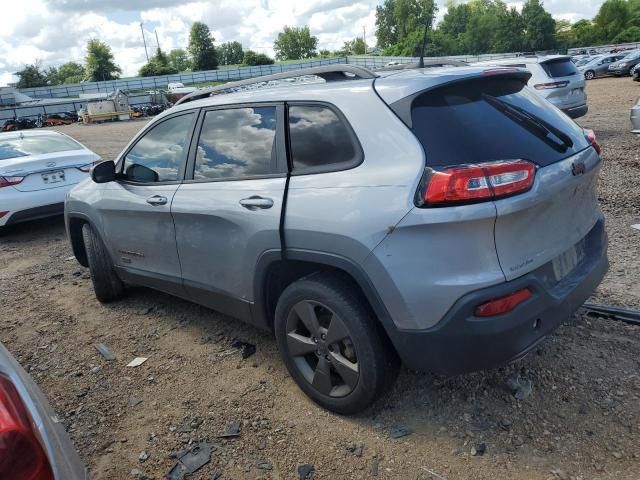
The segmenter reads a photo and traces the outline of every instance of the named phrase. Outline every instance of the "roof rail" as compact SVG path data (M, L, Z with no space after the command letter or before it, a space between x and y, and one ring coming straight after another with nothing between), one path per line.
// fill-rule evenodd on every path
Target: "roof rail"
M326 81L336 81L356 79L372 79L379 76L366 68L354 65L344 64L332 64L320 66L298 69L231 82L211 87L207 87L193 92L184 96L177 101L176 105L208 97L215 92L219 92L230 89L258 83L310 75L315 75L322 78Z

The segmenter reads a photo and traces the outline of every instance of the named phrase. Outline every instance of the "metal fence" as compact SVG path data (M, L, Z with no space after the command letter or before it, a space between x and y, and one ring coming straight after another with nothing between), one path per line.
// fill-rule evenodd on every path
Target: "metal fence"
M616 48L627 49L640 49L640 43L626 43L624 44L612 44L592 46L586 47L572 48L568 49L568 54L571 55L577 54L583 51L589 52L594 50L600 53L606 53Z

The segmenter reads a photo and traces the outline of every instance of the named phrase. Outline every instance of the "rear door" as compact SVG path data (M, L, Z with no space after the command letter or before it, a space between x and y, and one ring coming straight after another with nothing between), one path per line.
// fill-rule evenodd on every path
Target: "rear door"
M503 76L471 80L433 90L416 98L412 107L413 130L425 149L427 166L437 169L465 164L481 164L488 161L524 159L537 165L533 187L530 191L515 196L494 201L497 214L494 227L496 252L505 276L510 281L552 260L575 246L591 229L601 215L597 201L596 188L599 157L586 139L583 130L559 111L552 108L519 80ZM527 113L534 122L524 121ZM519 110L509 110L504 106L513 106Z
M100 213L107 242L113 258L125 276L142 277L145 285L178 295L185 295L181 283L181 271L177 251L174 226L170 211L172 201L183 175L197 113L192 111L175 115L162 120L146 130L121 158L118 163L119 179L104 185L100 199L96 206Z
M250 303L253 299L253 276L260 255L267 250L280 249L279 226L285 188L287 167L284 147L283 106L276 104L253 104L241 106L205 109L198 126L197 148L189 163L186 182L180 186L173 200L172 210L178 249L185 289L194 301L245 320L250 320Z

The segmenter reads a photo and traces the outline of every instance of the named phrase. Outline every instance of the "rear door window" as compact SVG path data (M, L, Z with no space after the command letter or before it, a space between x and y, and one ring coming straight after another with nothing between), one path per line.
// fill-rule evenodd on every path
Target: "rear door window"
M461 82L429 91L416 98L412 105L412 130L425 149L427 166L447 166L501 160L526 159L543 166L559 161L588 147L582 128L527 87L521 79L489 77Z
M277 117L275 106L259 106L207 111L201 129L195 161L194 180L239 179L277 173L276 133Z
M571 76L577 74L578 70L573 63L569 58L561 58L547 61L540 64L547 74L552 78Z
M291 157L293 168L293 173L311 173L325 171L343 170L357 165L361 159L361 153L354 134L349 126L337 112L327 106L319 105L290 105L288 109L288 121Z

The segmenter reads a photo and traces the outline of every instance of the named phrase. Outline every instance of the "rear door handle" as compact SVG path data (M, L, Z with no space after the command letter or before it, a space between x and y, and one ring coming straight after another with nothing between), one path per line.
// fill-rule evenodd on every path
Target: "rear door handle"
M148 198L147 198L146 202L154 206L166 205L168 201L166 197L158 195L155 195Z
M239 201L240 205L250 210L265 209L271 208L275 204L271 198L265 198L258 196L253 196L246 198Z

